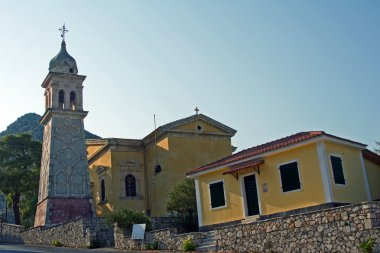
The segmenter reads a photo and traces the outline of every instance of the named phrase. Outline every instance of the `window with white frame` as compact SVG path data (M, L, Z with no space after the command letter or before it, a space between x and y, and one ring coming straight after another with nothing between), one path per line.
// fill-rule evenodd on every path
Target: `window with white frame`
M342 160L340 157L331 155L330 157L332 168L333 175L335 184L338 184L345 185L345 180L343 168L342 164Z
M209 184L210 198L211 204L211 208L215 208L222 207L226 205L224 190L224 183L223 181L220 181L212 183Z
M296 161L280 165L279 168L281 177L282 189L283 192L288 192L301 189L301 184L299 175L298 164Z

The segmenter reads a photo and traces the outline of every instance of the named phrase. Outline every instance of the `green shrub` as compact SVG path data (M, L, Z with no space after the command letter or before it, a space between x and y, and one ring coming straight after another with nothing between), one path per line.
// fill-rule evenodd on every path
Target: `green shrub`
M367 242L362 242L359 246L359 247L363 252L367 253L371 253L373 249L374 243L374 242L372 238L371 238L366 241Z
M194 251L196 249L196 245L193 242L191 238L187 238L189 239L185 239L183 242L183 247L184 251Z
M119 227L124 229L131 230L134 224L146 224L146 230L150 230L151 226L151 221L149 217L144 214L146 213L142 212L135 211L128 209L119 209L119 210L109 213L105 215L105 219L106 223L111 224L109 225L116 223Z
M186 179L184 182L177 184L171 193L170 191L169 198L167 204L167 210L171 213L173 217L177 217L177 227L182 228L181 232L191 232L198 231L197 207L196 204L195 188L194 179Z
M64 245L61 243L57 240L52 240L52 245L56 247L61 247Z
M151 243L146 243L144 246L145 250L158 250L158 241L154 240L156 241L154 241Z

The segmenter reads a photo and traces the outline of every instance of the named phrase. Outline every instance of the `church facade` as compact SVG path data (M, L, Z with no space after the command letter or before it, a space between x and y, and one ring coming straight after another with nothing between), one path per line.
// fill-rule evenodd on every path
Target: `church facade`
M203 114L198 114L198 108L194 115L175 121L159 127L142 139L121 139L115 138L92 140L85 140L84 125L84 120L88 112L83 109L83 83L86 77L78 74L78 69L75 59L69 55L66 49L65 34L66 30L64 25L60 30L62 39L60 52L50 61L48 74L42 84L45 91L45 112L39 121L44 127L44 131L38 200L34 226L49 226L78 218L84 218L103 215L121 208L128 208L138 211L144 211L152 217L167 216L166 204L170 193L176 185L187 179L185 173L194 168L232 154L231 138L236 134L235 130Z
M185 173L191 169L232 154L231 138L236 134L235 130L205 115L196 113L196 114L167 124L160 127L142 139L120 139L116 138L93 140L87 140L87 151L92 195L96 213L99 216L121 208L128 208L139 211L144 211L152 217L160 217L168 215L166 208L169 195L176 185L184 181L186 177Z

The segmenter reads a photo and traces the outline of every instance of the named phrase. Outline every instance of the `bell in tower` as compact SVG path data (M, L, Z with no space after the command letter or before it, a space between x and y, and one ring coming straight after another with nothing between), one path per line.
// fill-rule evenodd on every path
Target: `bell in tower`
M60 29L62 40L60 52L50 61L49 68L49 72L41 86L45 89L45 112L39 121L44 127L43 143L38 200L34 226L48 226L64 222L78 218L83 218L92 217L94 213L92 207L90 192L90 186L86 150L84 124L83 120L86 116L88 112L83 110L83 82L87 76L79 75L75 59L69 55L66 49L65 34L67 31L65 25Z

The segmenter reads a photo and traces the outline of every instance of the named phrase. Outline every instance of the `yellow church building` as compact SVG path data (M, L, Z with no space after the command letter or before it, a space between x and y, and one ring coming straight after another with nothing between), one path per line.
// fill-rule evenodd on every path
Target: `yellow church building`
M314 131L310 132L302 132L277 140L247 149L187 172L187 176L195 180L199 226L204 229L228 223L247 222L257 219L261 216L271 216L291 210L316 207L338 205L345 203L358 203L372 200L380 199L380 157L366 149L366 145L326 133L322 131Z
M127 208L146 212L153 217L167 216L166 206L169 194L177 184L181 183L186 177L186 172L192 169L232 154L231 138L236 134L235 130L211 118L197 112L197 114L161 126L142 139L124 139L114 138L94 140L86 140L91 190L96 213L99 217L108 212L122 208Z

